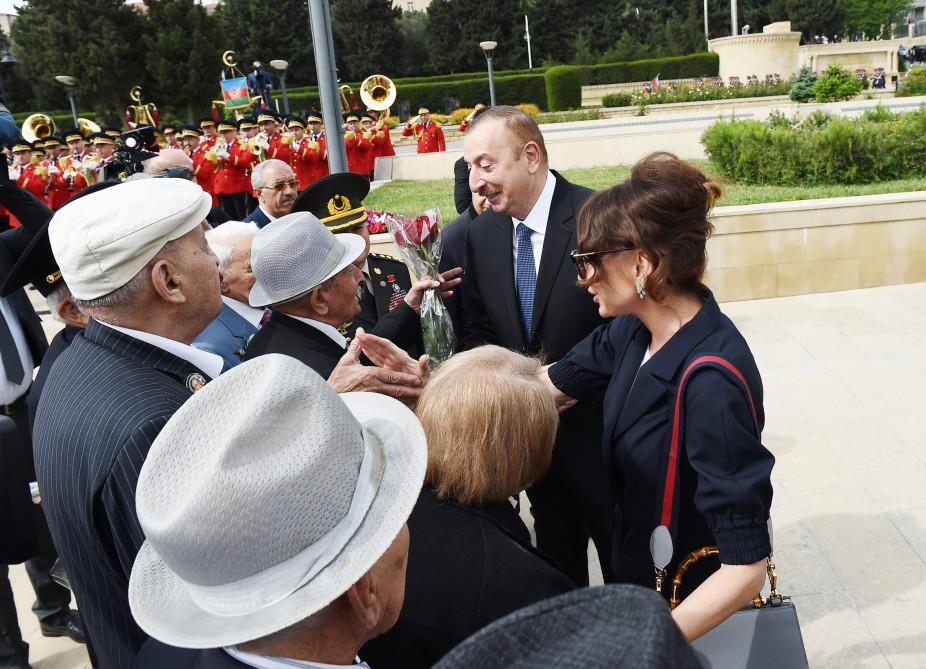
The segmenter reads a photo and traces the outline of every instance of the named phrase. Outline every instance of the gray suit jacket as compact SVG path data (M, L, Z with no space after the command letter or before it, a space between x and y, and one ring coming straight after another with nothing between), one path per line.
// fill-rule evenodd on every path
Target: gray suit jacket
M213 322L197 336L193 343L194 347L217 354L223 358L226 369L233 367L241 362L249 339L257 332L257 328L225 303L222 310Z

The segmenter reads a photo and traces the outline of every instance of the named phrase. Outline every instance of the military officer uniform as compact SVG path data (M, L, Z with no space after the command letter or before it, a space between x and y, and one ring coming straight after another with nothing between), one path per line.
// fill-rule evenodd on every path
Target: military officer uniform
M327 146L327 139L324 132L321 112L313 110L309 112L306 120L307 124L306 138L309 143L309 148L317 144L315 151L318 157L316 161L310 163L310 171L307 185L311 184L329 174Z
M96 163L96 167L92 170L95 174L94 182L100 182L118 178L121 170L121 166L117 165L115 159L115 154L111 154L102 158ZM115 147L115 140L104 132L91 134L89 140L97 151L101 147Z
M218 149L213 151L216 161L216 173L214 183L214 193L219 196L222 208L233 220L242 220L247 216L246 205L246 195L251 191L250 170L255 161L255 155L235 138L226 143L224 151ZM236 125L230 121L220 121L217 127L220 132L237 131Z
M62 156L49 165L50 182L47 197L47 203L53 210L57 210L65 204L69 199L89 185L82 167L82 161L87 157L88 153L85 148L80 154L71 153ZM80 129L72 129L63 133L63 139L65 143L78 139L84 139Z
M367 178L353 173L340 173L327 176L315 182L298 196L293 207L293 212L307 211L313 214L334 233L353 233L369 239L367 227L367 213L361 201L369 192L370 186ZM400 261L380 254L369 254L361 268L365 281L365 287L361 289L359 297L361 310L354 320L341 326L341 332L349 341L359 326L369 332L384 315L403 305L412 282L407 267ZM416 319L413 328L402 329L392 340L415 358L423 351L421 336L420 321Z
M372 141L359 129L359 116L353 112L345 114L345 123L349 125L344 134L344 139L349 173L350 172L369 177L369 162L373 149Z
M417 141L417 153L441 152L446 150L445 138L439 125L429 118L427 122L418 122L413 125L408 121L402 131L403 136L414 136ZM430 114L429 109L425 107L421 107L418 111L419 116L425 114Z
M291 146L292 137L282 135L276 128L266 136L267 143L266 154L266 159L278 159L292 166L293 150ZM275 114L267 112L263 112L258 115L257 121L258 125L271 121L279 126L280 120Z

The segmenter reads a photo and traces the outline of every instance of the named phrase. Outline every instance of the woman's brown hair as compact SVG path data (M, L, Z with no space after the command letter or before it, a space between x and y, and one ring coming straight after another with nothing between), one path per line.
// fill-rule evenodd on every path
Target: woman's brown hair
M549 467L558 423L558 414L552 396L538 376L542 364L537 359L523 356L498 346L483 346L454 356L442 364L432 377L421 396L416 409L427 439L428 462L425 480L438 495L464 505L471 505L502 501L518 493L540 478Z
M654 270L646 279L644 287L648 295L657 300L661 299L668 290L685 293L696 292L700 287L707 263L706 242L714 229L708 217L715 201L722 194L719 185L707 178L701 170L666 152L649 154L638 162L625 182L594 194L585 201L577 216L578 252L589 252L631 247L642 251L652 262ZM591 261L596 271L606 256L599 256ZM595 281L593 276L579 283L586 285Z

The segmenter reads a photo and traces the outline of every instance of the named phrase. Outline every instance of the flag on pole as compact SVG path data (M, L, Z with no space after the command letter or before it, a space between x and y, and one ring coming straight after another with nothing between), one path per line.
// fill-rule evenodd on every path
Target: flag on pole
M651 80L651 86L654 91L658 91L660 88L659 74L657 74L655 78Z

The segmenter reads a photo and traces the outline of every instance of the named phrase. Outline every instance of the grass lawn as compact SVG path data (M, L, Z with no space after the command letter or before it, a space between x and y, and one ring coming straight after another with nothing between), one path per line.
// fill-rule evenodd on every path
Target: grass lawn
M926 178L921 178L851 186L840 185L805 187L752 186L721 182L724 188L724 193L717 206L760 203L926 190ZM434 206L440 208L445 224L456 217L453 196L453 178L432 181L394 181L386 184L371 193L364 201L368 209L417 213ZM630 166L615 167L566 170L562 174L571 181L598 190L611 186L627 178ZM709 161L694 161L709 175L717 175L716 171Z

